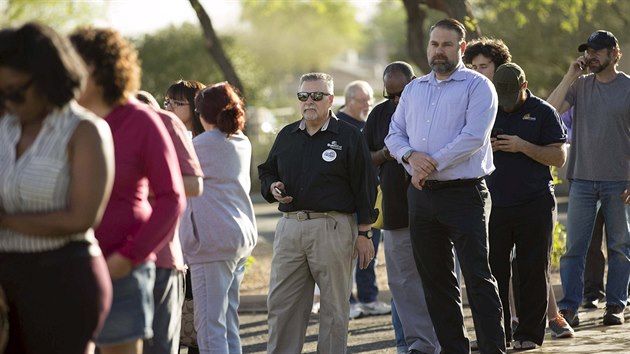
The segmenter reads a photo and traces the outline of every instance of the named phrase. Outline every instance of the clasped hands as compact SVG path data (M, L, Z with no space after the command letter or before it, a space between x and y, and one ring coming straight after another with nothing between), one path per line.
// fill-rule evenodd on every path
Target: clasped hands
M437 161L430 156L421 152L415 151L409 156L408 160L409 164L412 169L412 178L411 182L414 187L421 190L428 176L432 173L437 170Z
M495 138L491 138L491 143L493 152L502 151L514 153L523 151L525 146L528 142L515 135L500 134Z

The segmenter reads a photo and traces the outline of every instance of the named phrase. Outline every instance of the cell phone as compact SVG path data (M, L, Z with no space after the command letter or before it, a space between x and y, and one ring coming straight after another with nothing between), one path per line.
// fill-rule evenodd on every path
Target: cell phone
M498 138L498 135L500 135L504 134L504 130L501 128L493 128L491 132L491 138Z
M280 194L281 197L286 197L287 195L285 190L282 190L276 187L274 187L274 189L276 192L276 193Z

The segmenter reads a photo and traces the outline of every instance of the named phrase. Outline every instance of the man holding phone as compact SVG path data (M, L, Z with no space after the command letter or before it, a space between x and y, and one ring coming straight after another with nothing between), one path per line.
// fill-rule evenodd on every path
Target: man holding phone
M566 161L566 130L554 108L544 101L533 95L527 87L526 75L521 67L511 62L498 66L493 78L499 101L499 108L491 137L492 148L496 170L486 178L492 198L492 208L489 225L490 265L497 282L502 303L508 304L511 269L510 254L516 245L515 260L519 274L519 281L515 289L520 299L516 306L519 322L513 334L513 345L515 349L533 349L543 342L547 314L548 274L551 242L557 214L553 180L549 166L561 167ZM504 306L504 328L511 328L510 306ZM507 330L506 339L512 337Z
M371 224L376 220L377 212L374 208L376 193L376 183L366 142L359 129L338 119L331 110L334 98L332 77L324 73L310 73L301 76L298 97L302 119L287 126L280 131L266 161L258 167L262 195L270 203L277 201L284 216L278 222L274 241L268 301L269 340L267 347L267 353L300 353L303 347L316 283L321 290L320 329L318 340L318 353L346 353L349 312L349 299L352 287L352 266L354 258L359 257L359 267L364 270L375 256L371 236Z
M560 262L560 271L564 296L558 305L569 323L579 324L577 310L581 303L583 294L585 258L590 241L594 222L599 203L605 219L608 251L608 273L606 285L606 308L603 318L604 325L619 325L624 323L624 312L628 299L628 284L630 280L630 207L624 203L624 195L630 187L630 76L616 69L622 54L616 37L609 31L599 30L592 33L586 41L577 48L582 54L571 65L560 83L547 100L562 114L573 105L574 115L567 177L570 181L569 202L567 221L567 249Z

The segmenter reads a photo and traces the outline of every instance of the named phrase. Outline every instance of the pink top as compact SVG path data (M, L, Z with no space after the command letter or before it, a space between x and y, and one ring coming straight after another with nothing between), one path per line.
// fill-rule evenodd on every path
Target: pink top
M177 221L185 206L185 195L178 161L172 141L158 114L147 106L134 99L125 104L114 109L105 119L110 126L114 140L115 154L115 178L112 192L102 220L96 231L96 236L106 258L116 251L128 258L136 265L148 259L155 259L154 250L161 248L173 233L177 225ZM148 202L149 183L154 194L153 208Z
M168 111L160 110L158 112L173 142L179 163L182 176L194 176L203 177L203 173L196 153L193 146L191 138L188 136L186 128L182 121L174 114ZM160 268L180 269L184 270L184 261L179 236L179 227L177 227L169 237L169 241L162 249L157 252L156 266Z

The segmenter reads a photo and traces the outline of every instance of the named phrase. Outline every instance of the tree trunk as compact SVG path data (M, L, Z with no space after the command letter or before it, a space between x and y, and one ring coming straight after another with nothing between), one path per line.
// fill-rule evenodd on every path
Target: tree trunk
M196 13L203 31L205 40L205 46L208 51L223 73L225 78L229 83L237 88L244 95L244 88L231 62L227 56L214 29L210 18L205 10L198 0L188 0Z
M427 73L431 71L426 54L427 43L424 30L425 26L424 22L427 16L426 12L422 5L435 10L443 12L450 18L454 18L463 23L467 30L467 40L481 37L481 31L473 16L472 8L468 0L402 0L407 14L407 45L411 61L419 67L422 72Z

